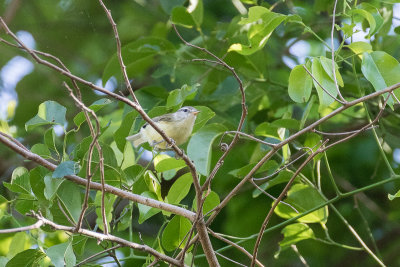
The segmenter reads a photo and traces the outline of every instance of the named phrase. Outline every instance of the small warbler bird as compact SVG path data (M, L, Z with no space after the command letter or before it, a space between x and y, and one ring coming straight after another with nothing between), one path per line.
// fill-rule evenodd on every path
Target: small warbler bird
M176 145L180 145L186 142L192 132L196 117L199 111L193 107L188 106L180 108L177 112L165 114L152 119L158 127L166 133L168 137L172 138L175 142ZM137 147L141 144L147 142L152 146L157 149L164 150L169 149L168 145L157 131L147 123L145 123L137 134L130 136L126 138L128 141L132 141L134 146Z

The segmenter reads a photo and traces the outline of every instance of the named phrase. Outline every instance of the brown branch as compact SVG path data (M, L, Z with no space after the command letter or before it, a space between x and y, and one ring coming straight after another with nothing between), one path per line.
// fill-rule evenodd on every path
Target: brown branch
M88 207L88 203L90 187L90 182L93 175L91 172L91 166L94 146L96 146L98 153L99 157L100 175L102 188L101 205L101 210L103 225L103 230L105 235L109 234L108 227L105 210L105 194L104 187L105 183L104 172L104 159L102 149L98 141L100 134L100 124L97 116L95 112L87 107L83 102L74 95L72 89L64 82L63 84L69 92L71 97L75 102L78 107L85 113L85 118L89 126L91 134L93 139L89 147L88 156L88 162L86 172L86 177L87 181L84 202L82 205L82 210L77 225L76 223L77 230L81 227L84 216L86 211ZM95 121L96 125L96 131L94 131L94 128L88 114L92 115ZM78 88L76 86L77 92L80 92Z
M348 102L344 102L338 99L330 93L327 89L322 86L322 85L313 75L307 68L304 64L303 67L306 71L311 77L318 85L319 86L320 86L322 90L335 100L340 103L344 105L345 104Z
M234 247L243 253L248 257L251 259L252 259L252 254L250 254L247 250L235 243L228 239L227 239L208 228L208 232L213 236L218 239ZM259 260L256 260L256 264L261 267L265 267L264 266Z
M205 48L200 47L195 45L188 42L182 37L177 29L175 24L172 25L177 35L184 44L188 46L199 50L213 57L217 61L209 61L215 64L219 64L223 66L230 71L239 84L239 89L241 93L241 98L242 112L240 120L237 128L237 132L240 132L247 114L246 100L245 95L243 84L241 80L233 67L229 66L226 62ZM212 180L215 176L217 172L223 164L224 160L233 147L239 139L239 135L240 134L236 133L233 139L226 150L225 150L223 154L218 160L206 181L202 186L201 190L204 191L208 187Z
M273 204L266 217L259 232L254 248L252 261L250 267L254 267L255 263L255 259L257 259L257 255L259 246L265 229L274 211L277 206L287 193L291 186L297 176L310 161L318 154L322 152L323 152L323 147L328 141L327 139L321 146L321 147L311 154L299 167L288 182L277 199Z
M125 199L148 206L173 213L174 214L180 215L192 221L194 221L196 217L195 213L180 207L159 201L128 192L112 186L106 184L104 187L105 191ZM23 149L7 138L0 135L0 142L16 152L27 159L37 163L38 164L43 166L52 171L58 166L44 159L38 155L28 150ZM75 175L69 175L64 178L80 185L86 186L87 180ZM102 184L94 182L90 182L90 188L94 190L101 191L102 189Z
M332 69L334 81L335 86L339 96L343 103L345 103L347 102L343 97L340 91L337 80L335 68L335 62L334 57L335 53L334 44L334 38L333 40L334 35L335 21L336 12L337 0L335 0L332 18L331 38L331 53Z
M80 228L77 232L75 227L71 227L57 224L45 218L40 214L32 212L28 216L35 218L42 224L48 225L54 229L68 232L72 233L76 233L97 239L99 241L109 241L114 242L122 246L131 248L148 253L156 257L161 259L166 262L167 262L176 266L181 266L180 262L166 255L161 253L154 249L146 245L143 245L128 241L124 239L111 235L107 235L92 231Z
M39 220L34 224L27 226L15 228L10 229L6 229L0 230L0 234L6 234L20 232L29 231L31 230L40 228L44 223L43 221Z
M94 258L104 253L108 253L106 252L117 249L123 246L119 245L115 245L117 246L114 246L105 250L99 252L92 255L87 258L76 264L76 266L79 266L90 261Z
M116 41L117 47L117 55L120 66L124 79L125 85L132 97L134 101L134 102L138 103L138 101L134 93L130 82L127 74L126 67L123 61L121 50L121 43L118 32L116 23L115 23L111 14L111 10L108 9L105 5L102 0L99 0L100 5L102 6L113 29L114 35Z

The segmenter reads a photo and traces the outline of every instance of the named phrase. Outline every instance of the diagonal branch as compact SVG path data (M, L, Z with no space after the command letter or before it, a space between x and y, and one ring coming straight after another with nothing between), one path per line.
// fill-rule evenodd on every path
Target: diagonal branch
M135 194L131 193L109 185L105 184L104 188L106 192L110 193L125 199L148 206L173 213L184 217L190 219L188 220L194 221L196 217L195 213L180 207ZM0 136L0 142L25 158L45 167L53 172L58 166L44 159L38 155L28 150L23 149L17 145L12 141L14 138L10 137L8 138L4 137L4 132ZM66 175L65 178L79 185L86 186L87 180L75 175ZM94 182L90 182L90 188L94 190L101 191L102 189L102 184Z

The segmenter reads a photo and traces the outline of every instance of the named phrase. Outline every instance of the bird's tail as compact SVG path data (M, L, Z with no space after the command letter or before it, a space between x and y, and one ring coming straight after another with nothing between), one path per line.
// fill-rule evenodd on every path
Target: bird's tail
M137 147L141 144L145 142L147 140L142 139L142 137L141 133L140 133L126 137L126 140L133 142L133 144L136 148Z

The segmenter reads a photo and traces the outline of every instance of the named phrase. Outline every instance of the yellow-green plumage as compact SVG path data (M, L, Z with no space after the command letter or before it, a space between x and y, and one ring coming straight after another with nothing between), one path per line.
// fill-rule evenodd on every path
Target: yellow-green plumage
M176 145L180 145L186 142L191 135L196 117L199 111L192 107L183 107L176 112L163 115L152 119L156 125L166 133L166 135L174 140ZM137 147L141 144L147 142L152 146L158 149L164 150L169 148L166 143L163 139L153 127L146 123L146 124L142 126L138 134L126 137L127 140L132 141L134 146Z

